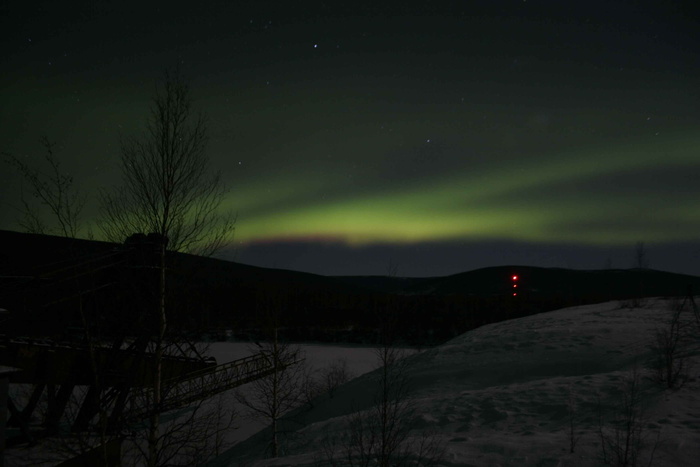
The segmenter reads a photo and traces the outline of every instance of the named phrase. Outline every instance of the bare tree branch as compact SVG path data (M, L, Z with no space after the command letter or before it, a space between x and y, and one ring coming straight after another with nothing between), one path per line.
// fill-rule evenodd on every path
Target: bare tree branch
M30 196L40 205L44 206L50 216L58 226L51 228L42 215L38 207L26 199L23 191L20 196L21 207L18 208L22 216L18 223L26 232L44 234L55 233L67 237L76 238L81 228L81 215L86 202L86 198L75 185L73 177L62 171L60 160L56 157L54 149L55 145L45 135L40 141L45 150L43 160L48 169L45 173L38 168L25 162L17 156L3 152L6 163L13 167L22 177L24 182L28 183Z
M156 233L167 239L169 250L208 255L215 253L232 236L236 216L221 213L221 204L227 192L219 173L211 173L206 150L208 140L206 118L192 110L189 86L183 80L178 70L166 73L164 82L156 91L145 133L139 137L123 139L120 167L122 174L122 186L113 192L101 194L103 220L101 226L104 235L109 241L122 242L134 233Z
M207 135L206 120L202 115L193 113L189 88L177 70L165 72L165 79L161 86L157 87L145 133L122 141L120 168L122 175L122 185L112 193L104 192L101 197L102 218L101 229L106 239L120 243L136 233L156 234L159 260L158 301L154 314L157 318L157 328L154 333L153 407L160 408L164 392L162 385L162 364L168 320L166 305L166 250L188 252L206 255L213 254L233 234L234 216L220 214L221 203L226 192L219 174L210 175L209 159L206 154ZM165 441L158 429L161 423L159 410L154 410L149 421L146 459L149 466L159 465ZM170 430L169 439L182 433Z

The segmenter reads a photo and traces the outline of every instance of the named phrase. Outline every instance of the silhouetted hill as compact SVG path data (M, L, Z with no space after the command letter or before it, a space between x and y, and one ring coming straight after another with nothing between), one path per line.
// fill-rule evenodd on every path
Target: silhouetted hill
M499 294L511 288L513 274L518 276L519 291L534 296L546 296L599 297L603 299L614 299L641 296L663 296L684 295L689 285L696 290L700 285L700 278L692 276L653 270L576 270L556 268L544 268L525 266L501 266L481 269L427 281L412 287L409 291L415 293L461 294L478 295Z
M117 246L111 243L80 239L72 239L58 236L21 233L12 231L0 230L0 276L20 276L36 274L42 269L57 268L67 262L71 263L113 250Z
M87 260L101 254L124 250L126 245L100 241L68 238L57 236L22 233L12 231L0 230L0 276L18 276L40 274L72 264ZM234 280L240 284L257 284L264 282L276 284L291 283L327 290L341 290L348 291L351 287L333 278L309 273L252 266L230 261L178 253L172 255L183 269L190 270L197 273L200 278L216 283Z
M516 274L519 293L533 297L565 296L587 300L597 296L602 300L620 299L643 296L685 296L689 286L696 291L700 291L700 277L647 269L574 270L570 269L523 266L500 266L479 269L448 276L425 278L406 278L371 276L341 276L337 278L347 283L377 291L407 295L439 295L490 296L507 295L513 292L512 288L513 282L511 278Z
M332 276L345 283L360 287L367 290L371 290L376 292L389 293L406 293L410 290L417 288L422 284L433 280L434 278L395 277L395 276Z
M79 294L92 297L93 307L120 314L128 311L115 309L114 302L130 301L129 305L123 302L122 308L144 308L138 302L146 303L153 297L143 296L143 284L153 280L142 277L147 266L136 264L143 255L127 245L46 235L29 234L0 230L0 307L9 310L15 321L23 321L17 332L28 333L46 328L40 332L55 332L77 318L70 310L71 305L54 306ZM211 258L169 252L168 289L171 294L172 325L194 329L215 328L241 329L259 326L261 317L274 311L282 325L310 324L321 311L344 319L349 314L346 303L353 301L345 298L366 294L364 290L329 277L294 271L264 268Z
M294 271L256 267L234 262L169 252L167 279L169 328L187 333L224 335L224 330L239 338L259 338L273 320L288 339L299 340L362 342L377 341L381 329L390 325L399 340L417 343L437 343L486 323L574 305L647 296L685 296L690 288L700 291L700 277L649 270L607 270L589 271L521 266L502 266L481 269L443 277L407 278L373 276L329 277ZM4 231L0 231L0 307L10 311L2 326L9 334L68 338L83 326L86 316L98 332L132 334L147 332L151 329L157 280L150 253L139 246ZM517 296L513 296L512 275L518 275Z

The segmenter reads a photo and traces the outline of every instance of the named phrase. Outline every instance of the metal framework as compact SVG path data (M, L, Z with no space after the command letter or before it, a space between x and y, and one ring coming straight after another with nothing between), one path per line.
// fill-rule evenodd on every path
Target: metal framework
M164 377L161 402L156 408L153 404L152 372L154 355L147 350L152 331L147 310L153 297L149 293L158 280L153 243L148 237L127 241L126 245L90 254L74 255L58 261L33 267L23 275L0 277L1 304L8 309L17 324L7 336L0 333L0 363L22 369L10 379L10 383L32 384L32 392L21 407L9 397L6 402L11 415L8 425L18 426L22 434L12 443L31 442L38 437L55 433L68 422L74 432L88 431L95 417L107 417L107 429L117 432L127 424L137 423L155 412L165 412L181 408L284 369L298 361L275 361L267 354L261 353L217 366L198 355L193 357L175 345L181 355L166 355L163 361ZM109 342L90 340L91 326L110 326L98 321L106 316L125 325L117 329L109 328ZM47 402L42 431L31 433L28 422L44 396ZM53 336L49 338L22 338L22 330L34 331L45 318L52 320L37 335ZM68 421L66 416L70 401L76 402L77 414ZM86 390L81 400L75 400L76 390L81 387ZM91 322L86 317L91 312L96 320Z
M204 369L164 381L163 386L166 392L159 410L165 412L183 407L266 376L299 362L299 360L293 360L285 362L273 362L267 354L261 353L216 366L212 369ZM133 422L148 417L156 409L148 403L153 400L152 388L134 388L135 393L130 396L131 405L122 416L126 422Z

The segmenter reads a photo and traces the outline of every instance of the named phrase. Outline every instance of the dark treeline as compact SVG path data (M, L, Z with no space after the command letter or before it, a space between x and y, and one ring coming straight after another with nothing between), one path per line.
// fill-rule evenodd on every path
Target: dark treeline
M287 340L373 344L378 342L381 328L390 323L395 340L407 345L434 345L485 324L575 305L652 296L685 296L689 290L700 290L700 278L651 270L616 270L582 271L514 266L493 267L440 278L408 279L377 277L328 277L291 271L261 268L184 254L170 253L168 273L169 328L196 339L226 339L259 340L263 338L261 318L273 311L279 322L281 335ZM93 335L132 334L150 326L147 309L153 299L148 254L134 246L0 231L0 298L8 312L3 327L7 335L49 337L57 340L70 339L72 334L83 335L85 322L94 327ZM513 296L512 275L518 275L517 295Z

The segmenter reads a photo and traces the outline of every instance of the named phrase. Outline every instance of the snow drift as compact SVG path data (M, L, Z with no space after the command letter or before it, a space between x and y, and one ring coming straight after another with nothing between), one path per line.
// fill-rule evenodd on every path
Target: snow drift
M563 309L485 326L464 334L440 346L406 357L406 372L410 385L409 399L412 408L408 422L413 437L428 432L445 447L441 466L487 465L592 466L604 463L600 431L610 430L612 416L619 408L624 386L635 370L644 393L639 409L644 412L639 425L645 436L645 444L638 453L638 465L646 465L653 454L653 466L694 465L700 455L700 382L697 377L698 345L688 347L689 379L681 388L670 390L652 382L647 367L653 356L652 346L656 330L665 326L676 302L654 299L637 308L624 307L617 302ZM265 459L266 432L262 432L239 444L217 460L216 465L280 466L285 465L328 465L327 440L341 438L351 415L371 406L377 383L378 370L359 377L338 389L334 397L321 396L312 407L301 409L287 417L287 429L282 458ZM681 317L693 329L695 344L700 338L692 308L687 307ZM577 443L572 454L570 447L572 428Z

